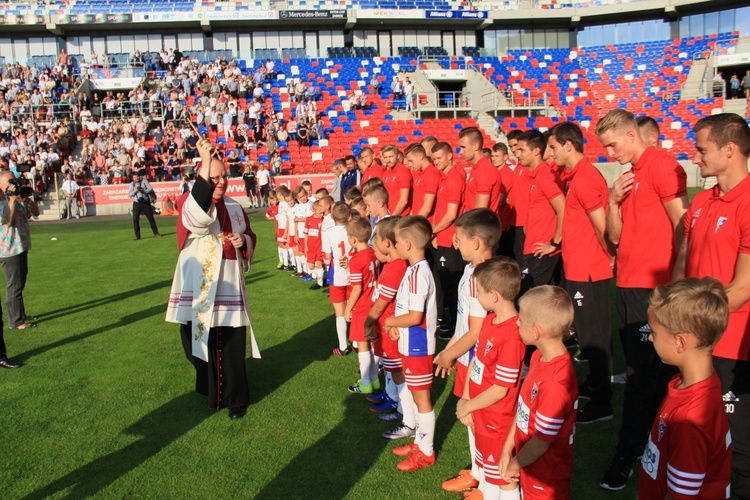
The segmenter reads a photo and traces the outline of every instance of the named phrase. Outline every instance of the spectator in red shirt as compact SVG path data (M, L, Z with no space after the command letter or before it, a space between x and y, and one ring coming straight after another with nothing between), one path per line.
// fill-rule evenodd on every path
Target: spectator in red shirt
M483 135L476 127L469 127L461 130L459 134L459 144L461 151L461 155L471 168L466 184L461 214L477 208L489 208L497 213L500 205L500 176L497 170L483 153Z
M620 335L627 367L627 376L620 433L614 459L600 482L601 487L610 490L618 490L624 488L631 473L634 460L643 453L650 426L666 390L667 383L673 371L661 363L648 337L650 331L647 314L648 299L654 288L671 280L676 251L683 238L681 226L687 207L686 173L673 157L642 142L634 116L629 111L617 109L611 111L598 122L596 129L597 136L609 155L622 165L632 164L631 170L622 174L614 183L608 200L607 233L612 243L619 246L616 261L616 294Z
M562 256L565 278L565 287L573 300L575 312L573 325L580 347L580 355L588 361L589 373L584 383L579 386L579 392L591 400L578 412L577 423L585 424L612 419L613 414L611 402L612 394L610 382L612 361L611 328L609 297L610 280L613 275L614 249L606 238L606 215L609 191L604 176L584 157L583 148L584 137L579 126L571 122L563 122L552 128L547 145L556 163L565 169L565 175L570 188L566 196L562 238Z
M527 291L535 286L559 283L561 267L560 252L565 204L565 198L549 165L542 160L542 153L547 148L541 131L529 130L519 136L516 152L520 164L529 168L531 180L530 195L525 230L526 234L523 252L523 260L520 264L522 269L522 290Z
M692 162L698 166L702 178L716 176L717 186L697 194L692 201L685 220L685 235L675 267L674 278L711 276L717 278L725 288L729 301L729 324L713 350L713 364L721 382L721 390L733 440L732 491L739 498L750 498L750 363L748 359L750 348L750 199L750 177L747 166L750 153L750 128L742 117L728 112L703 118L694 126L697 152Z

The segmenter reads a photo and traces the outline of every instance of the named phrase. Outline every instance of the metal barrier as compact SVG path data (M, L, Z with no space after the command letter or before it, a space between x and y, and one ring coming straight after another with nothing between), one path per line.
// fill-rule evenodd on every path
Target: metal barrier
M165 106L163 101L152 101L148 100L132 103L129 101L118 101L114 108L108 108L105 103L100 104L100 115L104 121L108 122L114 119L122 119L129 118L134 114L141 117L150 116L153 121L160 121L164 125L165 115Z
M67 118L76 124L76 106L68 103L58 103L50 102L38 105L15 103L11 105L11 114L10 118L13 126L16 126L30 119L37 125L48 126Z

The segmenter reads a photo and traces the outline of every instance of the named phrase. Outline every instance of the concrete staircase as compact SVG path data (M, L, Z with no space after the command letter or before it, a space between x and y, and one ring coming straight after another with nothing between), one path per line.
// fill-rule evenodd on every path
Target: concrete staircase
M723 111L727 113L734 113L744 118L748 117L748 99L726 99L724 102L724 106Z
M427 110L435 110L437 107L437 96L438 89L420 68L415 71L405 73L405 76L408 77L414 86L415 108L419 108L424 111ZM426 96L427 100L426 104L419 104L419 98L420 94Z
M476 120L481 130L490 137L492 137L497 142L504 142L507 146L507 141L501 130L499 136L495 130L495 125L497 122L496 118L492 115L484 111L480 111L476 113Z
M62 202L56 199L56 194L54 190L53 191L49 191L43 195L42 199L38 201L38 203L40 214L37 220L44 221L50 221L59 220L63 207Z
M703 97L707 94L707 90L711 88L711 79L707 75L707 71L708 61L704 59L700 60L694 60L682 89L680 97L682 99L694 99ZM706 78L708 78L708 82L706 82Z
M500 107L508 107L509 104L503 93L499 91L495 85L480 72L473 68L468 68L466 72L467 82L465 90L472 95L472 108L477 111L484 112L491 112Z

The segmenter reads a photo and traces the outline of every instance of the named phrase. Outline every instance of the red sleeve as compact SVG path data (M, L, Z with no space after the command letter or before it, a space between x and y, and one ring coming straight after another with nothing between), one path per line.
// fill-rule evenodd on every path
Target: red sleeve
M358 285L362 284L363 276L365 270L369 265L367 259L362 258L362 255L358 252L351 257L349 263L349 276L351 285Z
M493 167L485 168L484 167L477 170L474 177L476 185L476 190L477 194L491 194L494 186L498 181L499 172Z
M397 292L406 269L404 266L402 274L398 269L391 265L384 268L383 273L379 276L378 284L380 291L379 298L383 300L384 302L389 303L394 301Z
M750 203L745 202L744 206L737 212L740 219L740 241L739 252L745 254L750 254Z
M536 410L535 429L535 433L541 440L551 442L556 438L561 429L564 424L566 415L572 407L572 403L568 389L553 381L547 381L538 394L539 402Z
M435 170L431 170L427 178L423 180L423 184L425 193L433 194L433 195L437 194L439 187L440 179L440 175L439 171Z
M513 388L519 384L520 378L526 347L520 339L517 327L512 329L507 341L497 346L498 352L495 370L495 375L494 384L502 387Z
M695 208L702 198L701 193L698 193L693 199L688 208L685 217L683 227L684 225L684 239L689 240L692 227L692 220L693 222Z
M706 430L711 428L711 424L707 422L696 422L689 420L670 421L668 429L668 444L669 456L662 458L668 460L666 470L667 488L674 499L695 499L703 483L708 467L707 458L714 450L716 443L712 446L709 442Z
M602 190L597 187L595 181L590 177L584 177L578 185L576 193L587 215L598 209L605 206L606 200L602 199Z
M412 182L412 175L410 171L405 167L404 167L397 170L396 177L397 185L399 189L410 189Z
M544 172L538 179L538 185L541 189L546 198L550 201L563 194L558 183L556 182L556 178L552 172Z
M462 201L463 195L465 188L465 178L460 176L461 172L459 172L459 175L454 175L450 177L447 181L448 203L454 203L460 206Z
M660 158L670 160L664 163L659 164L658 168L654 169L652 177L654 188L660 198L663 204L687 194L686 181L687 177L684 168L678 163L665 155Z

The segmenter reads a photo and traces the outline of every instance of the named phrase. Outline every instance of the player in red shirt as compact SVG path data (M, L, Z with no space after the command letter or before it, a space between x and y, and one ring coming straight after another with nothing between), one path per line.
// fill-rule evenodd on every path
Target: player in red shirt
M557 181L548 164L540 157L547 147L541 132L532 129L518 136L516 152L520 163L529 169L531 180L530 194L525 228L524 255L521 264L523 276L522 290L526 291L535 286L559 283L562 266L560 257L565 199Z
M582 424L611 419L613 415L611 401L612 396L611 385L612 347L609 295L610 280L613 276L614 250L606 237L606 214L609 189L603 176L584 156L583 149L584 137L579 126L571 122L562 122L552 128L547 145L557 164L564 168L569 185L565 207L562 238L562 257L565 274L565 288L573 299L575 311L574 327L582 355L588 362L589 374L578 393L590 399L588 404L578 412L577 422Z
M719 403L721 396L721 382L713 368L711 351L726 327L729 310L726 293L718 280L708 277L703 279L689 278L657 287L650 299L648 314L651 331L649 337L663 363L677 367L680 373L669 382L667 394L657 412L642 459L638 489L638 500L685 499L711 499L730 498L730 476L732 456L732 440L725 412Z
M489 208L497 213L500 205L500 191L501 187L500 174L487 157L483 153L483 137L481 131L475 127L469 127L461 130L459 134L459 144L461 151L461 155L471 168L466 184L461 211L463 213L478 208Z
M412 205L411 209L413 215L419 215L428 218L431 222L435 208L435 201L441 177L441 173L430 161L423 146L419 142L409 146L405 151L406 163L410 165L414 175L412 194Z
M454 222L459 217L466 179L465 170L454 165L452 148L447 142L436 143L432 150L432 157L435 165L441 174L435 205L435 210L431 222L433 226L433 238L432 243L435 264L432 269L437 286L437 303L439 336L449 340L454 332L457 303L457 287L465 265L459 251L452 245L455 232Z
M381 156L385 171L382 178L384 186L389 194L389 212L393 215L397 215L404 216L410 213L411 206L412 174L408 168L399 161L399 152L396 146L390 145L382 147Z
M657 122L652 118L648 116L639 116L636 121L638 126L639 134L644 145L648 146L652 146L658 149L660 148L660 130Z
M384 170L383 167L374 161L374 155L373 150L369 147L363 147L358 157L358 167L361 173L361 185L363 185L369 180L373 178L382 178L384 174Z
M610 192L607 219L607 234L612 243L618 246L616 261L616 291L620 337L628 370L623 406L623 414L618 443L613 461L600 482L601 487L611 490L619 490L625 487L635 459L642 454L647 432L664 393L672 371L659 362L652 345L647 340L649 331L647 313L648 298L654 288L671 280L675 254L683 237L681 229L675 232L683 220L687 206L686 174L683 168L669 155L652 147L647 147L642 143L634 116L626 110L611 111L597 123L596 132L602 145L606 148L609 155L622 165L630 163L633 169L622 174L615 182Z
M268 220L274 220L275 229L274 232L278 249L279 262L276 268L278 270L283 270L287 267L284 263L284 256L288 250L282 247L282 241L284 238L284 233L279 231L277 216L279 212L278 199L275 190L270 191L268 196L269 202L269 206L264 217Z
M516 160L516 165L513 171L512 191L509 195L509 203L513 208L515 215L513 226L514 235L513 256L521 265L523 261L523 251L525 239L525 226L527 217L531 180L529 169ZM522 135L523 131L515 129L507 133L508 146L513 156L517 159L518 136Z
M517 490L516 486L505 481L500 476L499 469L500 453L515 417L515 405L518 397L525 347L519 336L517 312L514 301L520 290L521 275L518 263L506 257L497 257L477 265L474 274L479 302L489 312L482 325L461 398L457 405L456 415L462 423L473 428L476 445L475 462L482 472L479 488L485 499L500 498L500 489ZM469 499L480 496L473 492L464 497Z
M310 274L316 282L310 288L310 290L317 290L322 288L324 275L323 263L324 257L322 249L323 206L320 200L316 200L312 205L313 215L306 219L304 230L304 236L306 260L308 268Z
M503 143L497 143L492 147L491 160L492 164L499 170L501 183L500 204L498 214L500 218L503 231L497 251L497 255L502 255L514 258L513 248L515 239L515 211L512 204L513 182L514 173L511 165L508 160L508 147Z
M372 295L377 277L377 261L374 250L368 245L372 230L368 219L363 217L351 219L346 225L346 230L351 248L357 252L349 258L348 266L351 289L345 310L344 316L350 323L349 339L352 343L356 343L358 354L360 378L355 384L349 387L349 392L361 394L371 394L375 391L380 389L380 382L378 377L379 359L375 359L372 347L365 335L364 323L372 306Z
M519 299L519 332L524 344L537 347L532 356L529 371L524 380L519 394L515 420L503 448L499 474L506 481L519 479L524 500L546 499L563 500L570 498L570 483L573 467L573 446L578 394L576 377L571 358L563 342L573 321L574 309L569 295L562 288L544 285L530 290Z
M728 326L713 351L713 364L720 379L724 403L734 442L732 467L735 479L732 485L735 494L742 498L750 498L750 435L747 430L750 419L750 391L748 385L750 338L747 331L750 324L750 180L747 165L750 148L750 128L740 116L729 113L702 118L694 127L697 152L693 160L700 170L701 177L716 176L717 184L714 188L698 193L693 199L685 220L685 236L675 268L675 279L683 276L698 277L711 276L717 278L726 288L730 309Z

